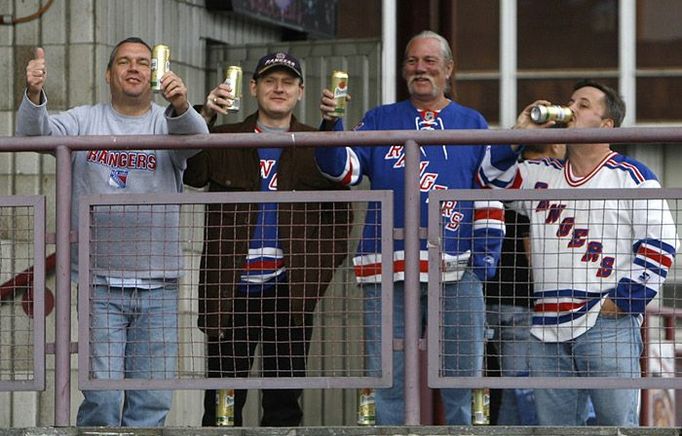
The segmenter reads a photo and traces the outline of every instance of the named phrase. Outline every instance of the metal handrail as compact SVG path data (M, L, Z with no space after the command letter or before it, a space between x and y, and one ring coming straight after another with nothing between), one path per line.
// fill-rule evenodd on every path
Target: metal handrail
M669 143L682 142L682 127L634 127L611 129L508 129L488 130L474 129L419 131L399 131L289 132L284 134L254 133L195 135L126 135L114 136L110 135L92 136L0 137L0 152L13 151L32 151L45 152L54 151L58 145L66 147L71 150L114 149L138 149L142 148L161 149L220 148L260 146L265 143L272 147L301 146L326 146L401 144L413 140L422 145L445 144L531 144L558 143Z

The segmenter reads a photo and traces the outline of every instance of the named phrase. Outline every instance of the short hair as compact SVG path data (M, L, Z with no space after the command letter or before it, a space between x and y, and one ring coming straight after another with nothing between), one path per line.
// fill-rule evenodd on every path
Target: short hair
M408 42L405 48L404 54L404 58L407 58L408 51L413 42L417 39L427 38L436 39L439 43L441 47L441 52L442 56L445 61L453 61L453 55L448 41L444 37L437 33L429 30L425 30L412 37Z
M111 69L116 58L117 52L121 45L128 43L143 44L151 53L152 51L151 46L145 42L145 41L138 37L129 37L117 43L117 44L112 51L107 65L107 70Z
M605 116L613 120L615 127L620 127L624 119L626 112L626 106L624 101L617 91L610 87L600 82L589 79L578 81L574 86L573 91L586 87L592 87L602 91L605 95L605 101L606 111Z

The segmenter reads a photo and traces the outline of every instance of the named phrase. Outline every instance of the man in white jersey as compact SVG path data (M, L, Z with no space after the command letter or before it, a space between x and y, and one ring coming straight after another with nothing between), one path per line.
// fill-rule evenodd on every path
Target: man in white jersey
M79 320L90 323L90 376L97 379L148 378L174 378L176 373L177 345L177 295L182 266L179 231L179 207L171 205L152 206L100 207L91 212L93 223L91 240L90 299L90 320ZM151 77L151 47L140 38L130 37L118 43L111 54L105 75L111 94L111 102L74 108L51 116L47 110L47 97L43 89L48 74L44 49L38 48L26 71L27 87L18 112L16 134L23 136L190 134L209 133L204 120L188 103L186 87L180 77L169 71L161 78L162 94L171 104L165 109L152 102ZM173 193L182 191L182 175L187 161L197 150L94 150L72 153L72 231L78 228L78 204L80 196L96 194ZM172 391L135 390L123 392L117 391L85 391L77 416L78 426L117 426L150 427L163 425L171 405ZM75 247L72 251L73 278L78 274L78 256Z
M613 197L605 200L522 201L515 204L516 210L530 218L534 293L534 311L530 349L531 376L636 378L640 376L639 358L642 351L642 342L639 329L645 307L660 289L672 264L678 244L674 221L664 200L624 200ZM641 163L612 151L608 143L594 144L568 144L566 160L551 159L529 160L519 164L513 182L514 186L528 189L661 188L656 176ZM539 389L535 391L539 425L584 425L587 414L588 395L593 402L598 425L637 426L638 389ZM614 89L594 81L584 81L576 84L568 105L573 112L573 119L567 124L567 128L617 128L625 116L625 104ZM518 118L516 128L552 127L554 121L538 126L530 121L531 106L551 103L541 99L525 108Z

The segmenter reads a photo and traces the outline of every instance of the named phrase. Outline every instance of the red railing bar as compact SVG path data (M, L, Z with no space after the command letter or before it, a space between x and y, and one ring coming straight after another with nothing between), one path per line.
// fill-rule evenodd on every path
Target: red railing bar
M9 280L1 285L0 286L0 302L13 296L17 288L31 288L33 281L33 273L34 267L32 266L19 273ZM56 254L53 253L45 259L45 272L47 273L53 271L56 266Z

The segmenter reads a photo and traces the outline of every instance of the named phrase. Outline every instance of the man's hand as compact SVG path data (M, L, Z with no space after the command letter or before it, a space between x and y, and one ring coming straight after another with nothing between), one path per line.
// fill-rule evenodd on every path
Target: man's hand
M610 298L606 298L602 304L601 311L600 309L600 314L609 317L615 317L623 313L614 302Z
M337 104L333 92L325 88L322 93L320 104L320 109L323 119L327 121L331 121L336 120L338 116L334 114L336 109ZM350 101L352 96L348 95L346 97L346 101Z
M34 104L39 105L41 102L41 95L46 79L47 72L46 71L46 63L44 50L38 46L35 51L35 55L34 59L30 60L26 68L26 73L27 93L28 97Z
M169 101L174 108L177 115L182 115L189 107L187 96L187 88L181 78L171 71L167 71L161 79L162 92L164 97Z
M516 129L539 128L544 128L551 127L557 123L554 121L549 121L545 123L541 124L537 124L531 120L530 114L532 107L539 105L551 105L551 102L544 100L536 100L536 101L525 107L523 111L518 115L516 123L513 128Z
M221 83L208 94L206 101L203 106L201 112L202 117L209 123L211 122L216 115L216 113L220 113L224 115L228 113L227 108L232 105L233 99L232 88L225 83Z

